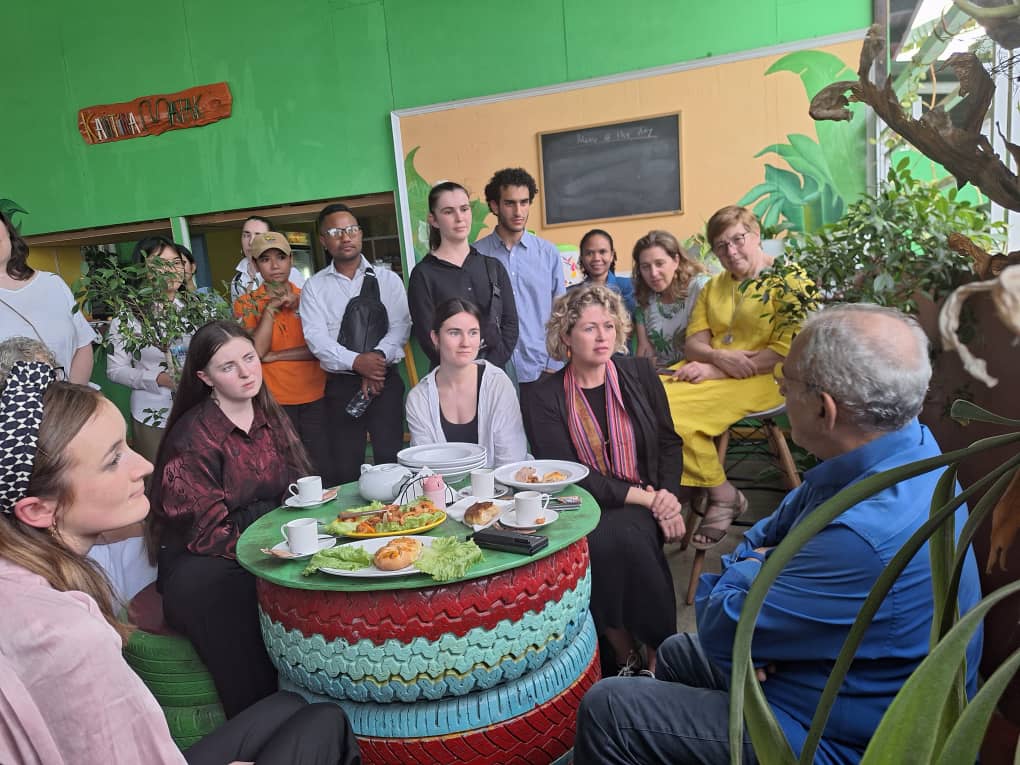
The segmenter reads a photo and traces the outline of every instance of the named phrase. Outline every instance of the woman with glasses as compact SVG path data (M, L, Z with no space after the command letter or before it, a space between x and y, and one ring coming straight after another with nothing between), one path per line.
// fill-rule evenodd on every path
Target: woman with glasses
M435 311L430 339L439 354L439 365L409 392L406 403L406 411L412 446L434 443L462 442L482 444L487 450L487 467L491 468L527 459L527 447L519 403L512 382L504 372L493 364L477 358L481 337L481 315L477 307L469 301L454 298L440 304Z
M786 357L798 324L781 310L794 293L804 293L810 285L805 278L788 279L785 284L768 285L768 280L740 287L747 280L762 280L774 260L761 249L760 226L755 216L744 207L730 206L717 211L707 223L707 238L725 270L706 283L694 306L687 329L685 361L676 366L666 390L674 424L683 441L684 462L683 485L707 490L707 504L702 508L695 504L695 511L703 518L691 540L695 549L707 549L722 540L732 522L747 509L747 498L728 481L712 440L746 415L776 407L784 401L772 377L773 368Z
M432 339L435 307L454 297L474 303L481 313L482 346L480 356L501 369L510 359L518 338L518 323L516 306L510 280L505 268L498 260L484 256L468 243L472 226L471 203L465 187L453 182L444 182L432 187L428 198L429 212L428 216L430 253L411 271L408 287L408 300L412 323L412 332L434 367L439 363L439 352Z
M684 345L689 318L699 292L708 280L705 266L691 259L674 236L667 231L653 230L636 242L633 251L633 281L635 288L637 307L634 315L637 341L637 355L652 358L657 367L669 367L684 358Z
M165 429L166 419L172 405L172 393L175 387L175 380L165 352L152 344L137 350L128 338L140 332L140 325L137 318L126 324L116 317L110 324L108 336L112 346L107 361L107 376L113 382L121 384L131 389L132 441L133 447L150 462L154 460ZM162 237L152 237L138 242L133 257L136 262L145 264L156 287L163 292L160 300L154 301L151 312L155 315L174 306L178 293L184 286L188 278L187 262L174 243ZM181 338L177 355L182 362L187 346L187 338Z
M0 211L0 340L20 336L35 338L47 346L55 357L57 366L63 370L70 381L82 384L89 382L93 367L93 342L98 338L83 314L76 310L76 303L70 290L60 275L33 269L27 263L29 247L8 217Z

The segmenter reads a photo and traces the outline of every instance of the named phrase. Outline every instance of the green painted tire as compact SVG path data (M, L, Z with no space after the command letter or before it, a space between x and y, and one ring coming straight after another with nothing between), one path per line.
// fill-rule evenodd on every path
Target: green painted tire
M137 628L132 634L124 651L125 657L162 661L196 659L197 654L191 642L184 637L160 635L146 632Z
M226 718L220 704L216 704L187 708L163 708L171 734L175 740L182 739L199 739L209 734L223 724Z

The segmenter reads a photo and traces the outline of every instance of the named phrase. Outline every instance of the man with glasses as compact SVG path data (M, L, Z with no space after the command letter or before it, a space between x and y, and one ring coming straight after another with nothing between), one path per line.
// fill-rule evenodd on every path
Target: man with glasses
M776 366L777 381L785 396L794 441L823 460L804 474L804 484L789 494L773 514L754 525L734 552L723 557L721 574L703 574L696 598L698 634L676 634L660 645L655 680L614 678L598 683L586 696L579 711L575 763L730 762L728 739L729 683L734 633L748 592L764 561L802 519L836 493L867 476L941 454L932 434L917 421L931 376L927 338L916 322L897 311L870 304L834 306L806 320L785 361ZM905 480L851 507L817 534L792 557L769 590L755 625L752 657L766 697L793 751L799 755L828 676L863 602L889 560L928 518L931 500L943 469ZM928 551L922 547L893 585L867 631L829 716L814 763L857 763L893 696L928 653L933 595ZM959 610L966 613L980 598L975 558L968 550L959 588ZM980 630L970 642L967 655L967 691L974 695L981 640ZM957 535L968 517L964 506L955 517ZM745 735L744 762L756 761Z
M266 218L254 214L243 221L241 237L242 258L236 266L234 275L230 283L231 305L243 294L253 291L262 285L263 280L253 260L251 250L251 244L254 237L272 230L272 226ZM301 272L292 266L290 272L289 281L293 283L300 288L304 285L305 277Z
M301 318L306 344L328 374L325 395L327 434L331 454L324 480L329 486L356 480L365 457L366 435L370 436L375 464L395 462L403 440L403 384L396 367L404 358L403 348L409 337L411 324L406 294L401 278L387 268L373 268L362 253L362 230L350 208L342 204L330 204L321 211L316 222L320 241L332 261L305 283L301 300Z

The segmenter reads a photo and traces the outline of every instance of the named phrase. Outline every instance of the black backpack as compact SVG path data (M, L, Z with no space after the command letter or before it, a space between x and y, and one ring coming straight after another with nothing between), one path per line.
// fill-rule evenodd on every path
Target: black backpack
M349 301L344 314L337 339L338 343L348 349L357 353L363 353L373 350L388 331L389 327L388 313L380 298L379 286L373 269L369 267L365 274L360 294Z

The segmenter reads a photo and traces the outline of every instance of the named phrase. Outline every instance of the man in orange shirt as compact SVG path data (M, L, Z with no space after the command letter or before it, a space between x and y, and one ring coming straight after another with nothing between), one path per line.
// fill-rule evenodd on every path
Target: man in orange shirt
M252 332L256 350L262 360L264 380L270 391L291 419L320 476L327 464L326 443L324 425L324 405L325 373L305 343L299 311L301 289L289 280L292 265L292 251L285 235L269 231L253 237L250 247L251 257L263 281L262 286L239 297L233 305L234 315Z

